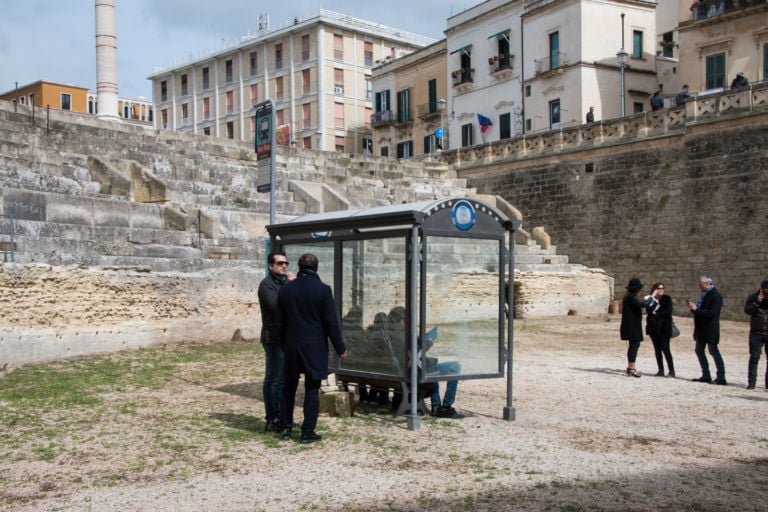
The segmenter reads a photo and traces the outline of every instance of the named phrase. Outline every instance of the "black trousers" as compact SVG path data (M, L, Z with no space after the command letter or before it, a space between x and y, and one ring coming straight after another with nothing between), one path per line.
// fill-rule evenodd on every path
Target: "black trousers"
M765 350L767 360L766 365L765 385L768 389L768 334L754 333L750 333L749 338L749 350L750 354L748 366L748 385L755 385L756 381L759 361L762 351Z
M641 340L632 341L634 340L629 340L628 343L627 359L629 363L635 363L640 346Z
M319 414L319 392L321 385L321 380L310 379L306 371L300 361L300 372L305 375L304 387L305 393L303 405L303 413L304 417L301 429L302 434L309 434L314 432L316 427ZM286 378L284 383L283 404L282 412L284 428L293 428L293 413L295 404L296 392L298 387L299 377L294 378Z
M664 373L664 359L666 359L668 370L674 373L674 364L670 346L670 338L662 335L652 334L650 336L653 344L658 368L660 372Z

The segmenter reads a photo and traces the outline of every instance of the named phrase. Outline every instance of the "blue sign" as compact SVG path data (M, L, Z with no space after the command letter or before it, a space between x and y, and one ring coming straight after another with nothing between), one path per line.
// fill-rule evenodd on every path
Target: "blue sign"
M442 139L444 135L444 131L442 127L438 127L435 131L435 135L437 139Z
M465 200L461 200L455 204L451 212L454 225L459 229L463 231L469 230L474 225L476 218L475 210L469 202Z

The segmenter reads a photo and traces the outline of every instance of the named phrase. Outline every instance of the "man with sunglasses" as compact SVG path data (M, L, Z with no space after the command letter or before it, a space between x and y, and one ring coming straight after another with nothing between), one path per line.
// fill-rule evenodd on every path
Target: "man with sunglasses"
M288 264L286 254L279 252L275 252L268 255L268 274L261 282L258 289L258 296L262 323L261 336L260 340L263 346L266 358L263 385L263 393L266 415L266 432L282 432L281 407L284 382L284 354L278 330L277 311L278 292L285 283L294 277L287 272Z

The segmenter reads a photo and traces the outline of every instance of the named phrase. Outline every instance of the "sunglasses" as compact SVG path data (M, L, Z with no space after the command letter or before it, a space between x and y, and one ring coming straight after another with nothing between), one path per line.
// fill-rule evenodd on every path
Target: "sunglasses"
M274 262L274 265L284 266L288 266L290 264L286 261L276 261L278 262Z

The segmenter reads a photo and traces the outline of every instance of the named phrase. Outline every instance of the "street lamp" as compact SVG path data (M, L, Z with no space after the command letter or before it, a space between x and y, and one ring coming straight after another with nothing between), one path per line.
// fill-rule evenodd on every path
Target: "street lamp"
M625 70L628 54L628 52L622 47L616 54L617 59L620 70L620 116L623 118L625 115Z
M437 101L438 109L440 112L440 136L438 137L440 140L439 144L441 149L446 149L442 147L445 134L443 123L443 115L447 102L444 98L440 97Z

